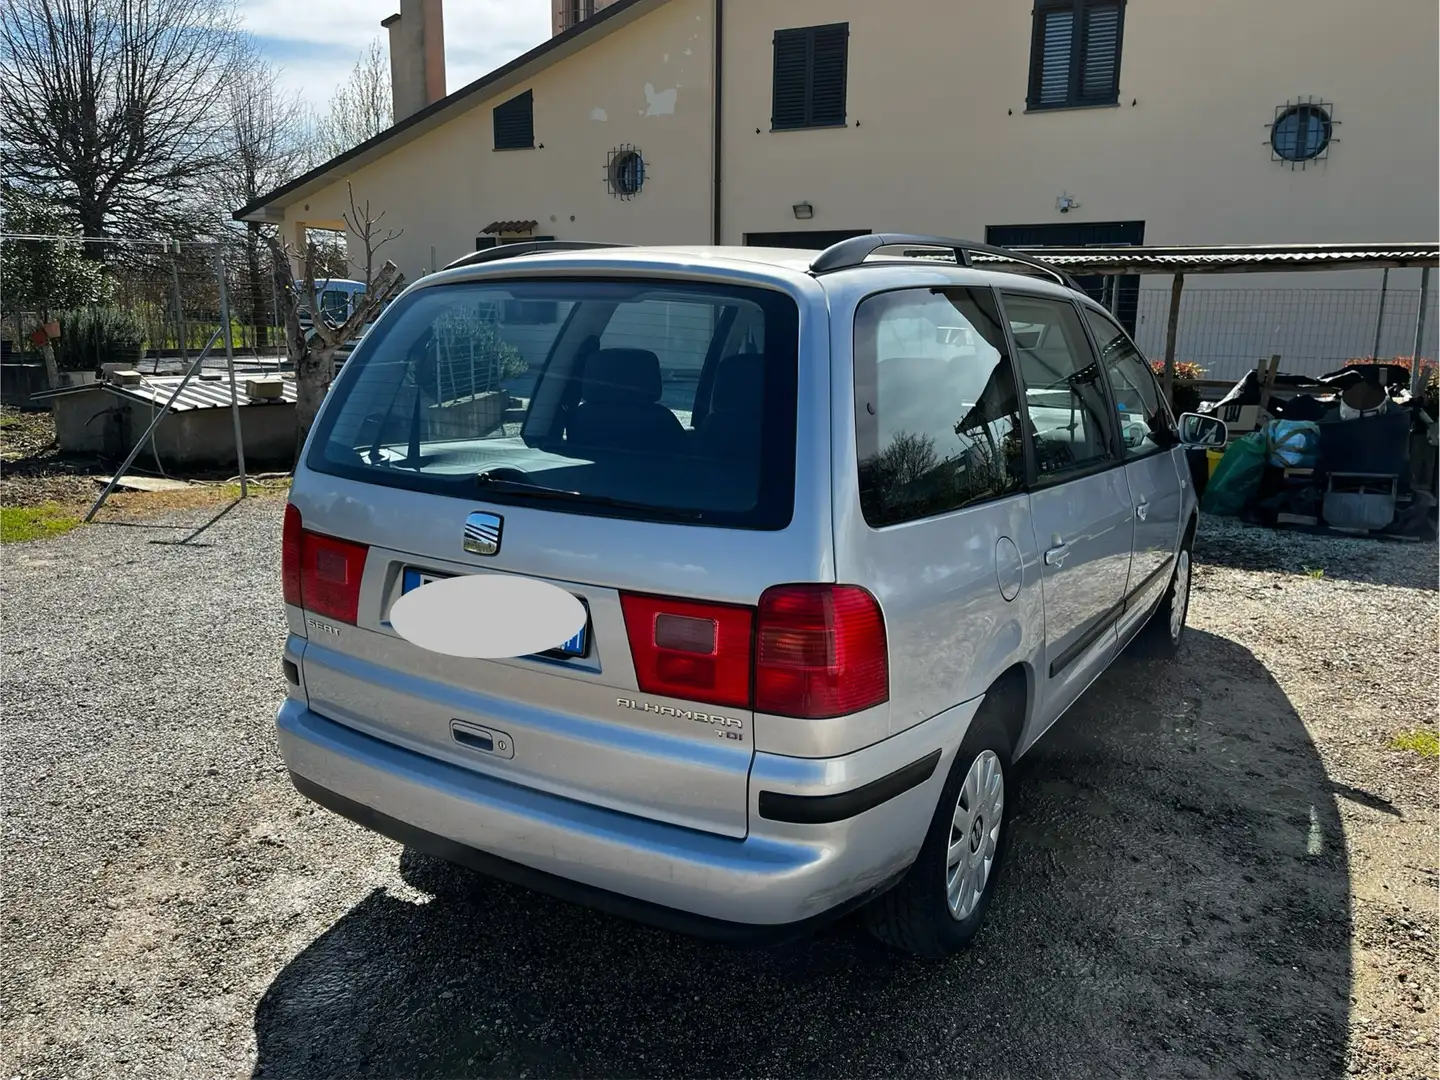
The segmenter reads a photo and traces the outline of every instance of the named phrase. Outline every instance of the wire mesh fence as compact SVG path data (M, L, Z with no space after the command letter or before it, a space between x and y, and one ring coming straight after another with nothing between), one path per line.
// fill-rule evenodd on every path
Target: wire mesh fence
M1211 380L1238 380L1261 359L1280 354L1283 372L1317 376L1344 366L1350 360L1369 357L1409 357L1414 350L1414 336L1420 301L1420 290L1312 288L1296 289L1194 288L1182 293L1175 359L1197 363ZM1171 295L1169 288L1140 288L1136 328L1137 343L1152 359L1164 357ZM1433 357L1436 296L1432 290L1427 301L1426 328L1422 357Z
M107 240L102 264L83 259L80 239L0 235L0 339L7 360L40 360L42 345L50 344L61 371L98 371L104 363L131 362L147 373L177 371L186 357L193 357L221 327L220 272L225 271L230 307L229 341L237 356L274 363L283 358L283 337L276 312L280 311L269 251L257 242L174 243L131 238ZM223 334L206 365L224 364L225 338Z
M7 359L38 359L47 323L53 331L66 314L84 308L102 307L111 322L54 341L61 370L98 370L102 364L131 359L146 372L174 372L220 328L219 266L223 261L230 303L229 344L247 366L283 365L284 346L270 252L257 235L238 235L233 241L176 245L149 239L120 238L106 241L106 259L101 268L83 258L81 239L0 236L0 349ZM1318 376L1356 358L1410 356L1421 293L1413 289L1190 287L1181 297L1176 358L1198 364L1209 380L1237 380L1260 359L1279 354L1284 371ZM1135 330L1138 343L1153 358L1164 357L1170 298L1168 287L1141 287L1136 302ZM1437 298L1433 291L1427 303L1427 339L1421 356L1432 357ZM691 336L682 319L671 320L675 351L685 352ZM223 336L207 365L224 363Z

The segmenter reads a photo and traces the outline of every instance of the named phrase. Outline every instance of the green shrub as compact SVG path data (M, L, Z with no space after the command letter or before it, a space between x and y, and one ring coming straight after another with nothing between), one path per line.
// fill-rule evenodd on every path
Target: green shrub
M63 312L60 316L60 336L56 344L56 363L61 371L97 371L103 363L138 364L145 352L146 330L144 322L132 312L116 307L88 306Z
M468 392L477 393L498 388L501 383L525 373L528 369L528 363L519 349L501 336L493 318L474 310L461 309L444 313L435 323L442 388L465 387ZM473 371L473 385L469 379Z

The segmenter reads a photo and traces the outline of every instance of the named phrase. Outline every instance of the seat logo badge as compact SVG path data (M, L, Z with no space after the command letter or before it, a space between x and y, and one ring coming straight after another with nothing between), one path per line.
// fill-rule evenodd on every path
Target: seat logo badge
M492 513L476 511L469 514L465 522L463 538L463 547L467 553L484 556L495 556L500 549L503 519L498 515Z

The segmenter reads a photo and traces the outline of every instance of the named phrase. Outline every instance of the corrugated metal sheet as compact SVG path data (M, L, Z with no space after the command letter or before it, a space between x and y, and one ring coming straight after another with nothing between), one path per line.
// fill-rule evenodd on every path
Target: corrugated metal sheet
M183 376L167 376L145 375L140 383L126 386L98 381L32 395L32 399L41 400L98 390L131 400L160 407L168 401L182 381ZM175 412L212 408L228 408L230 404L230 389L228 379L202 380L198 376L191 379L170 409ZM251 402L245 395L245 381L257 375L236 373L239 403L243 407L276 404L275 400ZM282 402L295 403L297 396L294 379L282 379Z
M1263 245L1214 247L1169 247L1017 248L1020 252L1038 257L1073 274L1138 273L1206 273L1283 272L1433 266L1440 265L1440 247L1425 242L1381 245Z
M197 409L230 407L230 388L228 378L217 380L203 380L197 377L189 382L170 409L177 412ZM125 386L106 384L104 389L119 396L159 406L164 405L182 381L182 376L145 376L140 384ZM296 401L296 384L294 379L282 379L282 400L291 403ZM245 381L247 377L237 373L237 386L241 407L251 404L245 393Z
M481 230L482 235L519 234L533 231L538 225L538 221L532 220L525 221L517 220L511 221L496 221L489 224Z

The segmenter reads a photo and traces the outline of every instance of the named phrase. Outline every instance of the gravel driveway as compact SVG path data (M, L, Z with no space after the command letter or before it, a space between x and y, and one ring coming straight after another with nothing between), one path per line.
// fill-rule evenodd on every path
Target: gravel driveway
M280 682L279 502L252 499L183 546L197 515L159 525L101 525L3 553L3 886L0 959L0 1077L796 1076L1059 1077L1435 1077L1437 895L1435 761L1386 746L1394 734L1436 718L1436 546L1325 540L1207 527L1200 545L1190 638L1177 666L1122 660L1023 762L1012 856L987 928L972 952L937 967L883 951L850 919L813 940L766 952L723 949L620 922L414 857L301 801L280 765L270 724Z

